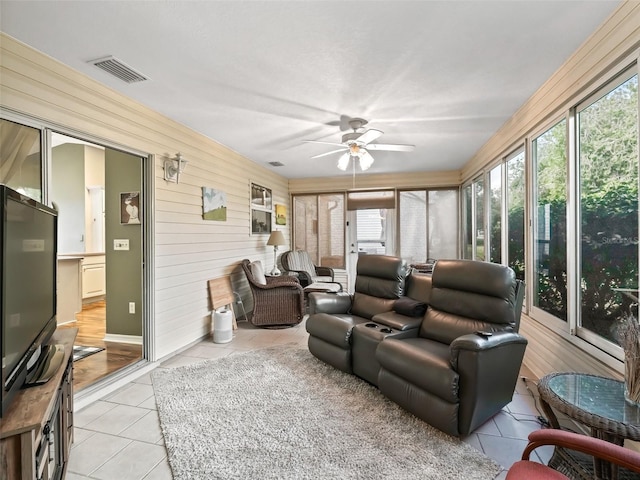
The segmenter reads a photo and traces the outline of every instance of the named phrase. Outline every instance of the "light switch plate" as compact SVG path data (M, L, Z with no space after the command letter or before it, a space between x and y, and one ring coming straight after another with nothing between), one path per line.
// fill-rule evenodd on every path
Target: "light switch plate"
M129 250L129 239L114 239L114 250Z

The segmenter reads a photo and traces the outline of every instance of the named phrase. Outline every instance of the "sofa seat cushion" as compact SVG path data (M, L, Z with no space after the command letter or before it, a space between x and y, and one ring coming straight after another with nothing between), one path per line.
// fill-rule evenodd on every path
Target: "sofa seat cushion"
M306 322L306 329L310 336L320 338L328 343L344 349L350 349L350 339L353 327L357 324L367 322L367 319L353 315L345 314L336 315L324 313L318 313L310 315Z
M422 338L410 338L401 340L391 339L386 339L380 343L376 351L376 357L382 368L390 372L425 391L429 392L450 403L459 403L458 395L459 375L451 368L449 346L445 344Z
M406 330L417 329L420 325L422 321L422 317L411 317L403 315L393 311L377 314L372 317L372 321L382 324L394 329L404 331Z

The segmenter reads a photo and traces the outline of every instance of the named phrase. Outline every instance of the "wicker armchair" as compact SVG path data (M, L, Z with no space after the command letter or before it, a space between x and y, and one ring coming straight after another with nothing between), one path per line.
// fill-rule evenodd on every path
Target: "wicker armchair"
M298 277L302 286L305 287L313 283L334 282L334 272L332 268L328 267L316 266L313 262L309 253L303 250L293 250L282 253L281 260L283 268L288 272L294 272Z
M304 313L304 299L303 290L299 282L295 277L287 276L265 278L261 263L244 259L241 264L248 281L253 296L253 312L249 322L256 326L265 327L284 327L299 324L302 320Z

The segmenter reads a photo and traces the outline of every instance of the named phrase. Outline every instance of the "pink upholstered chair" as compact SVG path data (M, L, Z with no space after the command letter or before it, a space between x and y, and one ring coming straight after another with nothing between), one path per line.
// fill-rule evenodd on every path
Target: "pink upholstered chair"
M546 445L551 445L569 450L578 451L602 460L618 465L634 472L640 472L640 453L606 441L588 436L556 429L543 429L532 432L529 436L529 442L522 455L522 460L515 463L507 473L506 480L557 480L570 478L545 465L530 460L530 455L536 448Z

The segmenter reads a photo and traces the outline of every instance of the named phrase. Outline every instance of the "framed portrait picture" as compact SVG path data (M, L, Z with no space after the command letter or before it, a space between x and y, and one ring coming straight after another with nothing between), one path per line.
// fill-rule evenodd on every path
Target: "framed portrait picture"
M141 213L140 208L140 192L125 192L120 194L120 223L123 225L131 225L140 224Z
M271 189L261 186L257 184L251 183L251 208L258 208L267 210L271 211L273 206L272 201L272 193Z
M272 214L273 213L261 210L251 209L251 234L254 235L270 234L272 230Z

